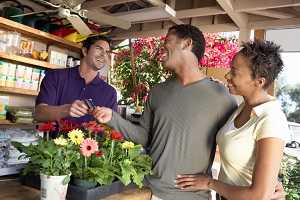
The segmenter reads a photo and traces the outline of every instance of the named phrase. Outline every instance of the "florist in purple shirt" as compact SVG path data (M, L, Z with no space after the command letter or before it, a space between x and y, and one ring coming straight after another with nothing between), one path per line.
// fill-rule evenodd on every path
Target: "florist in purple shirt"
M104 81L97 75L89 84L86 84L84 78L81 77L79 71L79 67L75 67L73 68L59 69L51 70L47 71L46 75L42 82L40 92L36 100L36 105L43 103L54 106L57 106L67 104L72 104L76 100L92 99L94 104L97 106L102 106L109 107L116 111L117 109L117 98L115 89ZM87 114L78 118L74 117L66 117L65 119L78 123L94 120L93 115Z
M40 122L57 121L64 119L71 121L75 123L80 123L95 120L91 114L90 116L91 111L84 100L87 99L92 99L95 106L102 106L109 107L116 111L117 107L117 97L115 89L100 78L98 71L109 63L110 53L110 40L103 36L94 36L87 39L83 42L82 54L80 64L81 65L73 68L57 69L47 71L46 75L42 82L39 94L36 100L35 119Z

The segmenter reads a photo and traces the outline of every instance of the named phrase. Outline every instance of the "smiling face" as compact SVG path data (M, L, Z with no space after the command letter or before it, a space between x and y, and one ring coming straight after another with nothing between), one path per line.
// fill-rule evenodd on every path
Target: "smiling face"
M257 87L257 79L253 79L252 74L252 72L249 66L250 66L250 62L246 57L239 53L233 58L232 65L230 72L228 72L225 76L226 79L228 83L228 87L231 94L237 95L246 96L252 93Z
M172 70L173 70L179 65L180 65L183 59L182 58L183 49L182 48L182 44L183 40L179 38L178 37L175 33L175 31L171 31L173 30L169 31L166 37L163 53L161 59L161 60L164 64L165 68Z
M108 42L103 40L98 40L98 41L91 45L89 49L87 50L86 48L83 50L84 58L89 66L93 68L96 72L97 71L109 64L109 55L110 47Z

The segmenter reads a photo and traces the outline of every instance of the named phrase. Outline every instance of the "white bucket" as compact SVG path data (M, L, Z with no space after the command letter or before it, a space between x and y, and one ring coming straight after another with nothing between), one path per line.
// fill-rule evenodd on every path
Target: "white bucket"
M70 175L56 176L49 176L42 174L40 174L41 184L41 190L40 188L41 194L41 200L65 200L68 186L68 184L63 185L64 179Z

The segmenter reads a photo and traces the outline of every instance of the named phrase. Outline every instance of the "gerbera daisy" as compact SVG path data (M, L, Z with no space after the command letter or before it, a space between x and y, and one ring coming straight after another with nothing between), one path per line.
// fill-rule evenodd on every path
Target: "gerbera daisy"
M68 133L68 136L73 143L78 145L81 144L84 139L84 135L82 131L78 129L74 129L76 130L73 130Z
M97 150L98 152L98 145L96 141L90 138L85 139L81 144L80 147L80 151L82 155L86 157L90 157L91 155L92 154L96 152Z
M66 139L62 137L59 137L53 140L56 145L64 146L67 145L67 140Z
M132 142L127 141L123 142L121 147L124 149L130 149L134 147L135 146L133 142Z

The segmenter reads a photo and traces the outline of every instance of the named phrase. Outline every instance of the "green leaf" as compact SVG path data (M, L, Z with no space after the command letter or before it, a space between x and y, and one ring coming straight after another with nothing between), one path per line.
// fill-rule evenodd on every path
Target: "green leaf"
M68 175L64 178L63 183L63 185L65 185L69 183L70 181L70 175Z

